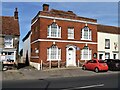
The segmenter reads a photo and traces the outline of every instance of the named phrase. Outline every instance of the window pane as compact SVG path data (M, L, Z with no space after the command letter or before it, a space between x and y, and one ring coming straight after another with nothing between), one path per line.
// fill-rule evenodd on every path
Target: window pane
M89 30L89 38L90 40L92 35L91 34L91 30Z
M68 28L68 39L74 39L74 28Z
M61 49L58 49L58 59L62 58L61 57Z
M84 39L88 39L88 31L86 30L84 30Z
M105 39L105 49L110 49L110 39Z
M61 37L61 27L59 27L58 32L58 37Z
M89 50L89 48L84 48L83 50L82 48L81 54L81 58L84 60L91 60L92 54L92 50Z
M52 23L52 25L48 26L48 29L47 36L52 37L57 37L55 38L60 37L61 37L61 27L59 27L56 23Z
M87 39L91 39L91 31L86 25L81 31L81 37L82 39L86 39L87 41Z
M52 37L56 37L57 35L57 27L55 28L56 27L51 27L51 35Z
M12 37L8 36L7 35L4 39L4 44L5 48L12 48L13 47L13 43L12 39L13 41Z
M50 36L50 33L49 35L50 31L50 26L48 26L47 35L48 36Z
M8 52L8 55L14 55L14 52Z
M110 53L105 53L105 59L110 59Z
M59 48L56 46L52 46L51 48L47 49L47 59L56 60L60 59L61 57L61 49L57 49Z

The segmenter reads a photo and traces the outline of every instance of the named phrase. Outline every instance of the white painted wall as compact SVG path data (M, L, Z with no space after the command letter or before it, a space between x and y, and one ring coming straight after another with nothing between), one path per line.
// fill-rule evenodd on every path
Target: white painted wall
M28 57L30 61L31 49L30 39L31 35L29 35L29 36L23 43L23 59L27 58L26 57L27 51L28 49Z
M120 50L120 43L118 40L118 34L112 34L108 33L98 32L97 35L98 33L98 38L97 36L98 42L98 54L100 53L104 53L104 56L103 56L105 60L105 53L103 52L109 52L110 54L110 59L113 59L113 51L119 51ZM105 49L105 39L110 39L110 49ZM116 50L115 50L114 46L114 42L117 43L117 47L118 46ZM118 57L118 56L120 54L120 51L119 53L119 54L118 54L117 52L117 58L118 58L120 58L120 56ZM119 40L120 40L120 34L119 36ZM98 56L99 59L99 55Z
M120 60L120 35L119 33L118 40L118 50L119 52L118 57Z
M40 64L39 63L31 62L30 61L30 65L37 69L38 70L40 70Z

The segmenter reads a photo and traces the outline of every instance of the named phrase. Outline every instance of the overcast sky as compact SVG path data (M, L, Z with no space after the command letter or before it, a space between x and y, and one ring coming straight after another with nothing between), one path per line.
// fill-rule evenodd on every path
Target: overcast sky
M70 10L72 11L79 16L91 18L97 19L97 22L100 24L110 25L114 26L118 26L118 3L116 2L65 2L67 3L63 2L52 2L50 3L48 2L46 3L50 5L50 9L55 9L67 11ZM35 2L37 3L31 2L22 2L24 3L18 2L3 2L2 5L2 16L13 16L14 14L14 10L17 6L19 14L20 31L21 36L20 37L20 50L22 47L22 40L23 38L27 33L30 29L31 25L31 21L33 17L37 14L37 12L42 10L42 5L47 2Z

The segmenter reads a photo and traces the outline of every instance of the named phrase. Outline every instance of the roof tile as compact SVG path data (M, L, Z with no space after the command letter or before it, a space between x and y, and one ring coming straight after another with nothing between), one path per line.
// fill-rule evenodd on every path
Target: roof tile
M13 18L15 17L9 16L0 16L1 19L2 17L2 31L0 28L0 34L11 35L20 35L19 27L19 23L18 19Z

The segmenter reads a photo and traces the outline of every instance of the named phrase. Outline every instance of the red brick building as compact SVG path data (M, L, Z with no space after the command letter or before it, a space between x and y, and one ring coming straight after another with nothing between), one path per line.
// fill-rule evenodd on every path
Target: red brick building
M77 16L74 12L70 11L65 11L57 10L53 9L49 10L49 5L45 4L43 4L43 11L39 11L37 15L32 19L31 26L31 62L41 63L40 62L42 59L44 63L46 63L50 61L56 61L65 62L65 65L68 66L76 66L79 59L82 63L84 60L88 60L94 57L92 56L97 54L94 53L97 53L97 21L98 20L89 18Z

